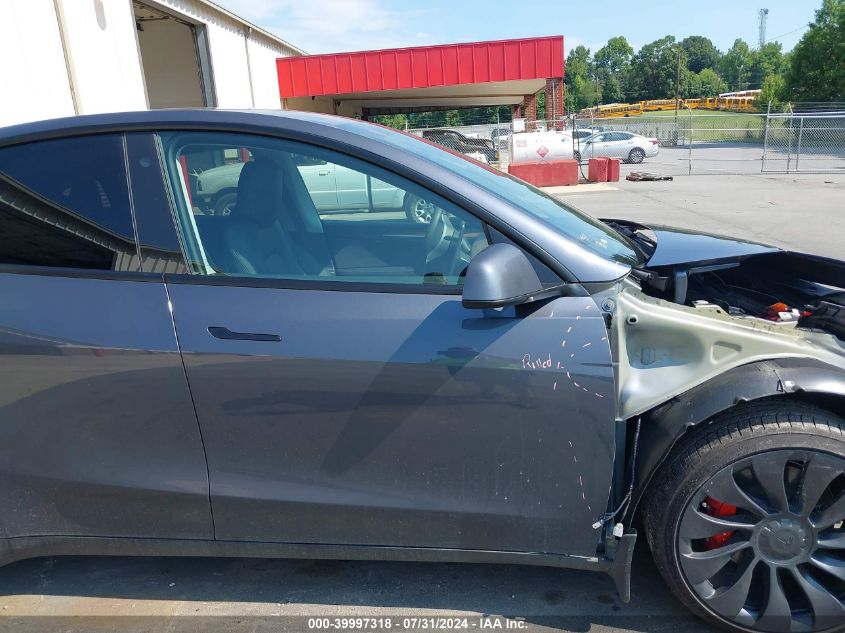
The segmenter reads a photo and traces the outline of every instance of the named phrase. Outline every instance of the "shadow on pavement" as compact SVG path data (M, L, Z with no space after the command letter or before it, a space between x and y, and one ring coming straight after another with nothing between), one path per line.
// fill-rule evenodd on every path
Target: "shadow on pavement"
M130 632L139 631L314 631L306 616L336 618L361 616L398 618L463 614L470 617L470 628L480 628L480 615L502 615L524 620L525 630L670 632L703 633L716 630L688 614L670 594L643 546L636 556L632 604L620 603L610 578L602 574L529 566L300 560L66 557L36 559L12 564L0 572L0 628L13 627L15 631L61 631L68 633L111 631Z

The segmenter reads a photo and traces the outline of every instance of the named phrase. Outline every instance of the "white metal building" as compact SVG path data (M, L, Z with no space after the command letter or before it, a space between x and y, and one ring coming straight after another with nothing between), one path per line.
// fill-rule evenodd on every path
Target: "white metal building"
M207 0L0 0L0 126L69 115L168 107L281 108L275 61L279 57L303 54L299 49Z

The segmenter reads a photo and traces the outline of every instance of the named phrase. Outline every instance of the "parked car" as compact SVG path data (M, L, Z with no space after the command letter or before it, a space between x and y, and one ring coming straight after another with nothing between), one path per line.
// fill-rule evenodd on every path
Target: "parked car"
M422 137L428 140L458 152L467 154L471 156L474 154L481 154L484 158L483 162L489 163L498 161L498 154L491 139L471 138L455 130L437 128L439 129L423 130Z
M511 127L509 126L504 126L494 127L491 131L491 140L495 149L500 151L504 148L507 148L508 141L512 133Z
M0 393L0 564L33 556L82 555L244 556L527 563L608 572L628 602L636 523L641 523L658 568L679 599L697 614L734 632L841 630L845 617L845 263L736 239L615 219L598 221L516 179L410 136L359 121L308 113L205 110L156 110L54 120L0 129ZM418 198L431 221L419 224L401 213L321 214L312 191L321 184L302 166L322 166L324 160ZM198 207L190 175L237 154L248 158L237 176L237 202L227 215L206 215Z
M316 209L322 213L403 209L414 217L412 208L413 198L394 186L346 167L325 161L303 157L298 159L297 167ZM196 174L196 196L204 202L204 208L213 214L228 215L237 203L238 182L245 162L239 161L207 169Z
M587 128L585 129L566 130L566 133L575 138L579 140L585 140L598 133L592 129Z
M639 164L646 158L657 156L659 149L659 140L624 131L608 131L591 136L582 141L581 151L575 151L575 158L579 160L597 157L605 157L618 158L627 163Z

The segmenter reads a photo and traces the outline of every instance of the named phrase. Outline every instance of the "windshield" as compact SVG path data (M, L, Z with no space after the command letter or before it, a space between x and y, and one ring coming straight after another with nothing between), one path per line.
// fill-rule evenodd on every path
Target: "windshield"
M460 173L485 190L515 205L582 246L610 260L632 266L640 265L644 260L637 248L629 239L605 224L573 208L530 185L505 173L448 151L408 134L375 124L362 124L356 121L339 119L334 125L415 154L449 170Z

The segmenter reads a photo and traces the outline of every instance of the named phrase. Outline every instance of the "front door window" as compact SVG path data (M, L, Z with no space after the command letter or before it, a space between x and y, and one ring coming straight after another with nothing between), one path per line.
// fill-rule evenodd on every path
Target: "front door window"
M471 258L489 244L482 223L472 215L428 191L378 167L333 151L288 141L233 134L181 133L162 135L165 156L177 203L178 224L191 267L194 274L262 277L267 278L385 284L460 286Z

